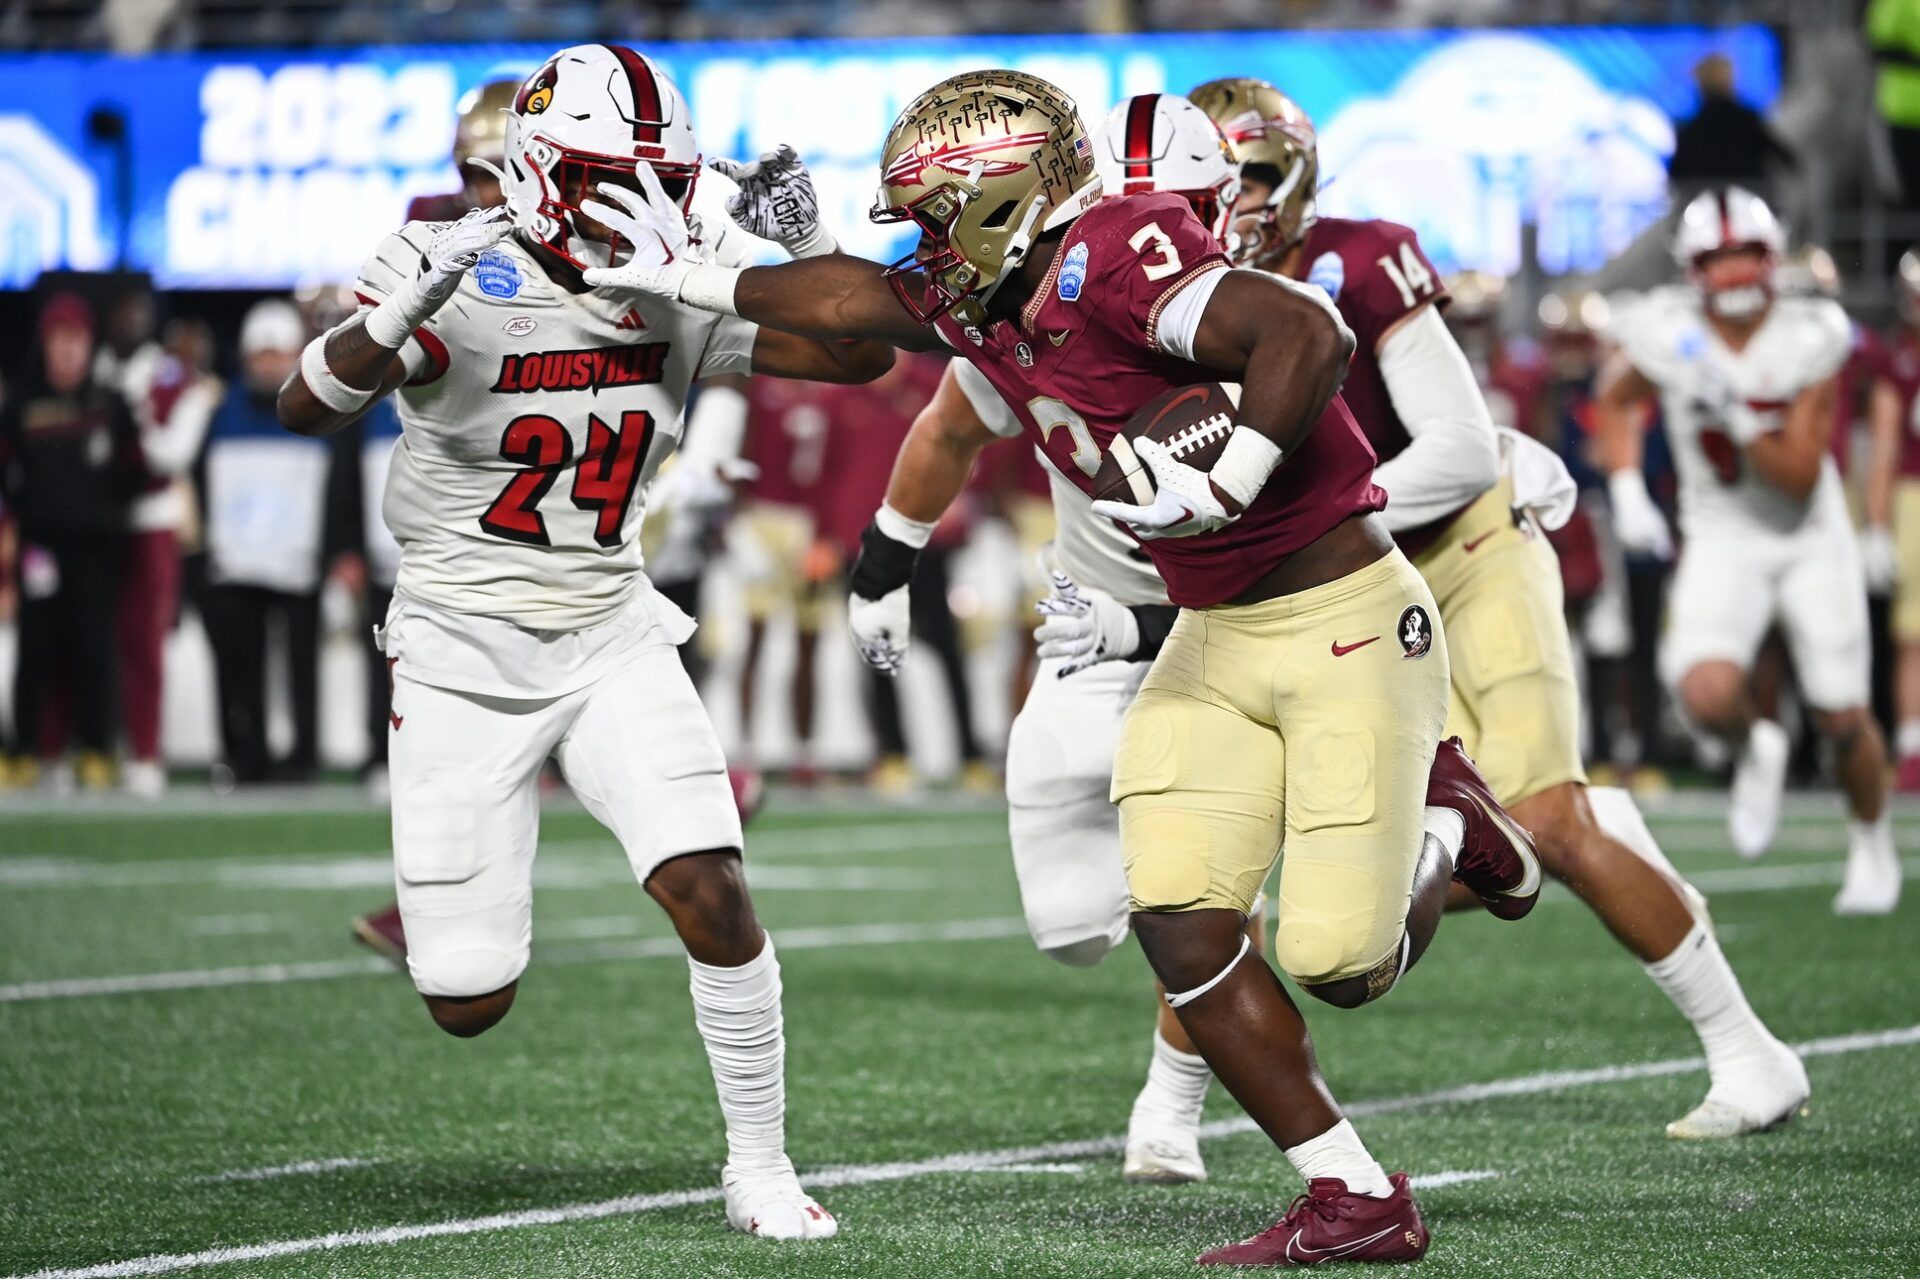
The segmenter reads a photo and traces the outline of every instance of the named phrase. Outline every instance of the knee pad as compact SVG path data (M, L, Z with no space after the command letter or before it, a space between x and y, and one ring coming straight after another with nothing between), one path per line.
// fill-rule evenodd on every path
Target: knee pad
M1069 967L1090 968L1100 963L1119 943L1117 939L1103 933L1072 940L1044 940L1036 933L1034 940L1039 950L1049 958Z
M527 967L527 955L489 947L469 947L456 949L422 951L411 947L408 956L408 968L416 989L420 994L456 998L470 998L495 992L517 980Z
M1360 953L1356 943L1366 940L1345 929L1337 929L1323 919L1283 916L1276 930L1274 952L1276 965L1303 988L1340 981L1347 978L1372 975L1383 962L1391 964L1397 959L1399 942L1385 958Z

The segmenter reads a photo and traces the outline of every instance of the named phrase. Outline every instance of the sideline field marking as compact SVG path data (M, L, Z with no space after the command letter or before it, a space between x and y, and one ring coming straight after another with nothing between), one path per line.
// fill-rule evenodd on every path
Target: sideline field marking
M598 1220L720 1201L721 1188L714 1186L468 1218L350 1231L190 1253L160 1254L81 1267L45 1269L7 1279L131 1279L243 1261L261 1260L357 1247L387 1246L420 1240ZM814 1191L952 1173L971 1173L1017 1165L1057 1163L1117 1153L1125 1147L1124 1134L1099 1138L949 1155L915 1161L826 1167L801 1177L804 1185ZM1346 1105L1348 1116L1374 1115L1667 1076L1704 1069L1704 1059L1695 1057L1540 1073ZM1820 1057L1920 1044L1920 1024L1902 1028L1829 1037L1793 1045L1803 1057ZM1445 1171L1413 1178L1415 1187L1428 1188L1484 1180L1500 1174L1492 1170ZM1241 1117L1201 1125L1202 1140L1256 1131L1252 1120Z
M332 960L36 981L0 985L0 1004L118 995L330 980L373 975L395 975L394 965L383 958L367 955ZM1025 921L1019 917L996 917L984 919L866 924L838 927L795 927L776 930L773 937L781 950L787 951L924 942L994 940L1027 935ZM682 957L685 951L676 937L621 939L536 950L536 961L543 966Z
M392 972L389 962L368 955L330 960L31 981L0 985L0 1005L61 999L345 979ZM1025 935L1024 921L1014 916L939 923L781 929L775 936L782 949L812 949L892 943L896 941L997 939ZM1834 860L1810 863L1763 864L1699 872L1688 879L1708 895L1776 891L1839 884L1844 862ZM618 960L673 958L684 953L675 938L651 937L536 948L536 961L545 966L564 966ZM1550 904L1567 904L1577 900L1561 885L1543 898ZM1920 877L1920 856L1902 862L1906 878ZM558 932L542 934L549 937L564 936L564 921L556 921Z
M325 1159L304 1161L253 1169L235 1170L191 1179L196 1181L208 1183L248 1182L269 1180L292 1176L315 1175L334 1171L367 1167L382 1161L372 1159L348 1157L338 1157Z

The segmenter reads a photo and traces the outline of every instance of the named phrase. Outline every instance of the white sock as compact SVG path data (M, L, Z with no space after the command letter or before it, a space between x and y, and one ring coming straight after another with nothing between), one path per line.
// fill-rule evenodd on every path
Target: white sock
M1850 859L1862 859L1876 862L1893 860L1897 857L1891 831L1890 812L1883 811L1881 817L1873 821L1850 820L1847 827Z
M1464 817L1454 809L1437 806L1429 806L1425 808L1424 829L1438 844L1448 860L1449 874L1458 861L1459 854L1464 842Z
M1700 1040L1712 1075L1717 1065L1771 1038L1749 1005L1711 930L1698 922L1670 955L1644 967L1652 979L1691 1023Z
M1162 1127L1169 1122L1188 1130L1198 1125L1212 1077L1210 1068L1201 1056L1184 1052L1172 1046L1156 1028L1146 1081L1134 1104L1132 1115L1135 1124L1144 1120Z
M695 1023L704 1041L726 1127L729 1167L748 1171L791 1171L784 1149L784 1040L780 970L770 935L758 957L739 967L714 967L689 958Z
M1903 721L1898 727L1896 738L1896 753L1902 758L1920 756L1920 720Z
M1350 1121L1343 1119L1332 1128L1311 1140L1284 1150L1286 1156L1303 1178L1310 1181L1316 1178L1337 1178L1344 1182L1350 1192L1382 1199L1392 1194L1392 1186L1382 1168L1369 1154Z

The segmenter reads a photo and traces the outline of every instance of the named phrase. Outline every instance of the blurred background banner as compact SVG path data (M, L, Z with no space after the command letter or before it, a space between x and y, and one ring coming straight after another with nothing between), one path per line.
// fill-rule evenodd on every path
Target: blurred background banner
M1765 111L1781 94L1780 42L1767 27L1638 27L805 41L650 45L685 89L708 154L747 155L790 141L812 162L832 224L853 252L886 259L903 249L898 230L868 224L877 146L892 118L917 90L958 69L1003 63L1051 78L1076 95L1091 125L1123 95L1186 88L1224 73L1255 74L1285 87L1320 124L1326 213L1412 223L1442 271L1475 268L1509 275L1521 266L1523 227L1536 229L1539 265L1551 273L1595 270L1665 212L1673 126L1696 102L1690 70L1708 52L1727 53L1739 73L1738 96ZM460 185L448 157L454 106L463 92L490 78L530 72L551 49L517 44L392 47L321 53L170 54L136 58L84 53L0 57L8 101L0 114L0 288L24 288L47 268L149 270L160 288L272 288L351 277L365 248L400 221L410 196Z

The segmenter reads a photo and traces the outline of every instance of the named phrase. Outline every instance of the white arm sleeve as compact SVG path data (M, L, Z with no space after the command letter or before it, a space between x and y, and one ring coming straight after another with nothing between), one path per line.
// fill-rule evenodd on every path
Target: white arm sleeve
M1169 299L1164 301L1157 321L1150 336L1150 341L1162 352L1187 360L1193 360L1193 345L1202 317L1214 291L1228 272L1223 268L1199 275L1182 287Z
M1012 438L1021 434L1022 428L1015 414L985 376L970 361L957 357L951 364L956 382L987 429L1000 438Z
M752 359L759 328L756 323L734 316L719 316L711 329L695 377L704 378L731 373L747 374L752 371Z
M148 426L141 435L142 452L148 467L156 473L169 476L182 475L188 471L199 454L212 415L220 403L221 387L217 380L202 375L178 397L165 423Z
M699 461L718 471L740 458L749 411L746 396L729 384L704 387L696 400L685 429L683 445L680 451L682 462Z
M1389 531L1411 529L1452 513L1493 487L1499 476L1499 449L1490 413L1468 362L1435 308L1429 305L1388 335L1378 352L1378 363L1392 403L1413 440L1405 450L1376 469L1375 480L1390 498L1383 519Z

